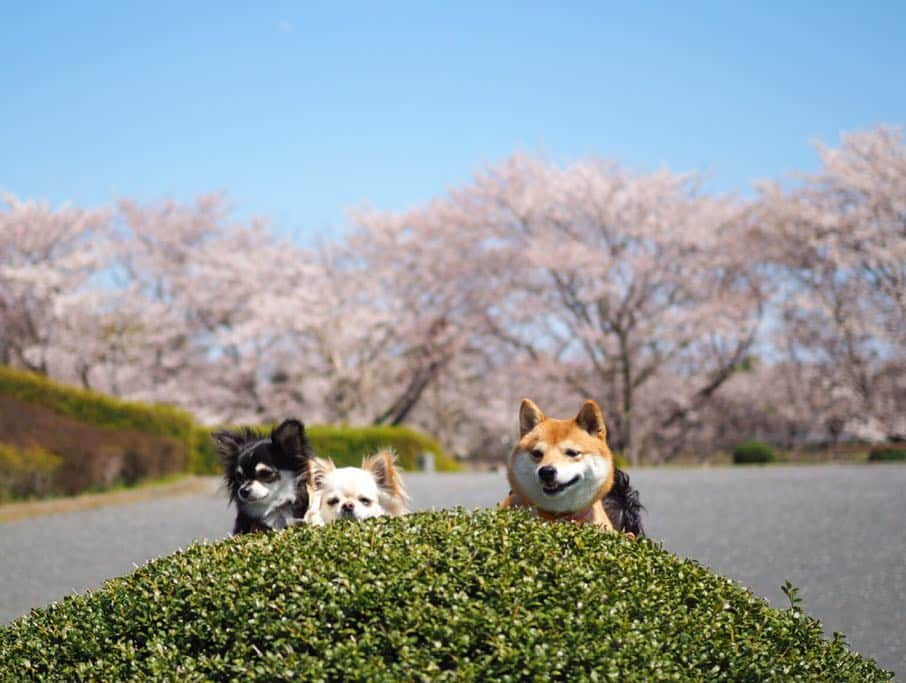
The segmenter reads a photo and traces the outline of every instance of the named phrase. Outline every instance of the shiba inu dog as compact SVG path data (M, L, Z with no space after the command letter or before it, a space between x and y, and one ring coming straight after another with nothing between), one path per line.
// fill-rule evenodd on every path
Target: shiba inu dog
M408 513L408 497L400 475L395 466L396 456L391 450L384 450L363 459L361 467L336 467L330 459L316 458L312 461L310 480L312 503L306 520L314 524L327 524L344 519L361 520L385 515L398 516Z
M502 507L527 507L535 510L540 518L548 520L566 520L594 524L605 530L619 529L635 537L643 533L640 521L641 505L636 491L630 487L628 475L615 467L612 454L606 443L606 430L602 413L595 401L587 400L573 420L549 419L530 399L524 399L519 413L520 439L508 459L507 470L511 491Z

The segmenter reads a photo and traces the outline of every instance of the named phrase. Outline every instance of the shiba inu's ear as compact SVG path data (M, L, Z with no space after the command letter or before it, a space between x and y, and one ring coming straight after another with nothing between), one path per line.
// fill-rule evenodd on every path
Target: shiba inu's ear
M578 426L591 435L602 439L606 439L606 430L602 413L597 404L592 400L588 400L582 407L575 419Z
M311 458L309 466L309 481L313 488L317 490L322 488L325 478L328 474L336 469L335 465L332 460L318 457Z
M306 439L304 425L299 420L293 419L288 419L272 430L270 437L272 442L278 445L283 452L288 455L302 455L305 451L305 445Z
M527 398L522 401L519 414L520 430L520 438L524 436L533 429L546 418L543 413L534 402Z

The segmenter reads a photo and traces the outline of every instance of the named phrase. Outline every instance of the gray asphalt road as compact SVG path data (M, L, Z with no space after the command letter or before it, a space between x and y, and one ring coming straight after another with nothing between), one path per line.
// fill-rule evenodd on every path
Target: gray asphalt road
M642 470L632 474L648 510L645 520L650 536L663 542L666 548L737 580L778 607L786 604L779 587L787 578L800 587L806 611L822 621L828 632L843 631L855 649L906 678L906 466L849 467L838 466L805 468ZM68 594L99 587L105 578L126 574L136 565L201 539L215 540L226 535L233 520L223 495L212 481L211 493L32 519L0 525L0 620L6 622ZM408 474L407 480L416 509L493 506L504 496L507 486L501 473L448 475Z

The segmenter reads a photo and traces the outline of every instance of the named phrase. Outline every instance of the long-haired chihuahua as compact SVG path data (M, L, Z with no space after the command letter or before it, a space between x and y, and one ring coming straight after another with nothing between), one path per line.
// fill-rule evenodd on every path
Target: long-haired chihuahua
M224 476L231 501L238 508L233 534L280 529L303 522L309 505L308 484L309 464L315 455L306 435L303 423L295 419L287 419L265 436L248 428L233 431L225 430L216 432L212 435L221 456Z

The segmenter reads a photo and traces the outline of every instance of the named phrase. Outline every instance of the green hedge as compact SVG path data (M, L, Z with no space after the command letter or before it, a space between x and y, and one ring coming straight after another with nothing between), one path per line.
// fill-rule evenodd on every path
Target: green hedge
M902 462L906 461L906 445L889 445L885 446L877 446L870 449L868 456L868 462Z
M435 468L440 471L454 471L459 469L459 464L444 451L437 441L422 433L406 427L376 426L368 427L324 426L314 425L305 429L317 455L332 458L338 466L359 466L364 455L370 454L383 447L390 447L395 450L403 467L410 470L417 469L417 456L426 451L435 454ZM196 474L220 474L221 468L220 461L211 437L212 428L197 428L195 440L197 450L196 463ZM260 425L255 429L265 434L269 433L273 425Z
M734 464L757 464L772 463L777 460L776 454L772 446L766 443L758 441L746 441L739 444L734 448L732 455Z
M12 499L21 499L34 496L41 497L51 492L51 478L64 461L62 457L38 446L21 449L12 445L0 443L0 503Z
M440 471L455 471L459 469L459 465L453 458L446 454L436 440L416 430L406 427L384 426L356 427L340 426L315 426L307 430L313 446L318 455L331 457L338 466L358 466L361 462L363 455L372 453L383 447L390 447L395 450L403 467L409 470L417 469L417 457L426 451L435 455L435 468Z
M446 511L241 536L210 545L200 545L151 563L93 593L67 598L0 629L0 680L302 680L547 681L554 680L887 681L891 675L849 649L841 635L825 641L820 623L802 613L792 588L789 609L777 610L739 585L669 553L649 540L635 542L582 525L539 523L522 510L476 512Z
M5 366L0 366L0 393L47 408L53 411L67 415L77 420L105 428L120 430L133 430L170 437L185 444L191 451L194 445L193 418L187 413L169 406L153 405L123 401L100 393L79 389L56 382L42 375L18 370Z

